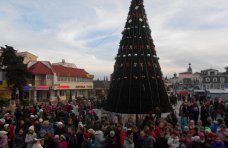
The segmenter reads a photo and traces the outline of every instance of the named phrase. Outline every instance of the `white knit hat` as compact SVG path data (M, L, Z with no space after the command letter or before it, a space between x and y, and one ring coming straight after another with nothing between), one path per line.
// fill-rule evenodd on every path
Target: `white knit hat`
M5 123L5 119L3 118L1 118L0 121L3 125Z
M62 122L58 122L57 125L59 126L64 124Z
M9 124L5 124L4 127L4 128L8 128L9 126Z
M34 131L34 126L30 126L29 129L30 130Z

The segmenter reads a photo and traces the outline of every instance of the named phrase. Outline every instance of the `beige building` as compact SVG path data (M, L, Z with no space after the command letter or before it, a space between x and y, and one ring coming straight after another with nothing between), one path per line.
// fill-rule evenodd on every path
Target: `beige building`
M37 58L39 58L35 55L29 52L25 51L26 52L18 52L17 55L23 57L24 59L23 63L26 64L27 64L31 61L37 61Z

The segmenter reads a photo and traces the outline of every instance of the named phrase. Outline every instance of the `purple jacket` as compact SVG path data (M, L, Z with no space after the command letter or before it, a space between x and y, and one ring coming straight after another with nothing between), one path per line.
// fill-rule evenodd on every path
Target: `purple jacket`
M224 142L222 140L220 143L216 143L214 140L211 144L211 148L225 148Z

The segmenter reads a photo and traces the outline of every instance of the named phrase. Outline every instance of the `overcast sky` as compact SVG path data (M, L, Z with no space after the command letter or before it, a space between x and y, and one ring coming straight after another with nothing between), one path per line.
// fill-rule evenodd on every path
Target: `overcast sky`
M77 67L82 68L98 77L102 78L106 75L110 75L113 71L114 59L116 55L122 31L124 27L129 9L130 0L34 0L0 0L0 46L9 45L20 51L28 51L38 56L40 60L46 60L52 62L59 62L64 59L68 62L76 63ZM189 62L192 62L192 67L194 72L209 68L214 68L223 71L225 66L228 66L228 0L144 0L145 7L157 53L160 58L160 62L164 76L172 76L175 72L177 73L186 71Z

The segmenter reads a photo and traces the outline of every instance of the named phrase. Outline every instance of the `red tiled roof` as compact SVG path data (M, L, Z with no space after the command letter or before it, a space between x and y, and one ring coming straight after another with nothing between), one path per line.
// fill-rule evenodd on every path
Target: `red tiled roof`
M83 78L87 77L88 73L83 69L73 68L66 67L59 65L52 65L52 67L56 73L57 76L61 76L72 77L85 77Z
M48 74L52 74L53 76L53 73L51 69L41 62L39 61L33 65L32 66L28 68L28 72L32 73L33 74L43 74L47 75Z

